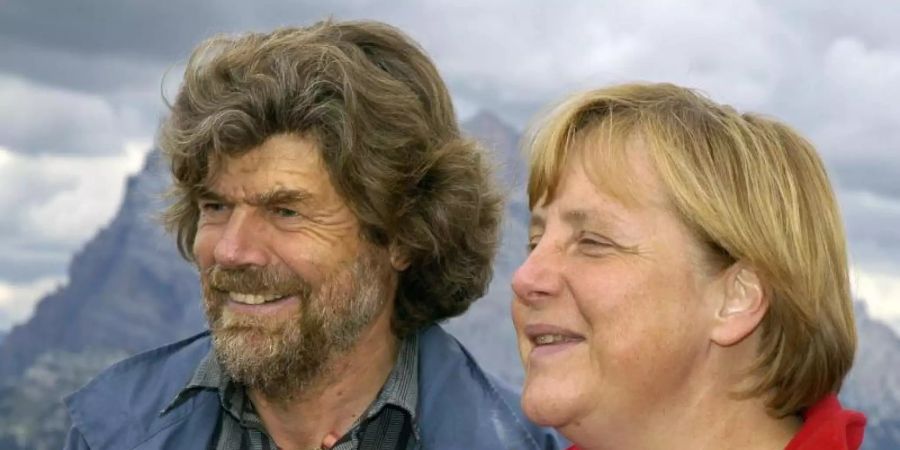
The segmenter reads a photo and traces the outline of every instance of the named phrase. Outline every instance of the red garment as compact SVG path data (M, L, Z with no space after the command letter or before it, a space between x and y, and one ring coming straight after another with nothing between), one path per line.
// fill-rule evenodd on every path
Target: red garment
M808 409L804 415L804 424L784 450L858 450L862 442L866 418L862 413L856 411L843 409L835 395L830 394Z
M858 450L862 442L866 420L865 416L861 413L856 411L843 409L835 395L830 394L805 411L803 426L785 448L785 450ZM574 444L569 450L579 450Z

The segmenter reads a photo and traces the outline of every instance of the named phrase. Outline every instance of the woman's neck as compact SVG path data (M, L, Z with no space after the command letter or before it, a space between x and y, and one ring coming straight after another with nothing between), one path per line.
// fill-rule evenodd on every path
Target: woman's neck
M628 449L688 449L692 450L715 449L783 449L797 432L802 423L799 417L776 418L768 414L765 397L743 397L734 394L746 392L757 353L758 344L755 339L748 339L738 345L726 348L714 347L698 362L684 384L666 393L664 398L648 398L640 405L632 405L604 410L598 407L587 416L559 430L583 450Z
M560 430L583 450L634 449L672 449L709 450L726 448L736 450L768 450L783 449L797 432L802 423L799 417L791 416L779 419L768 415L762 399L756 398L740 400L727 396L723 399L704 399L698 402L679 404L660 404L645 412L629 417L624 417L615 411L608 411L617 419L600 421L611 426L589 427L598 422L588 419L581 421L573 427L565 427Z

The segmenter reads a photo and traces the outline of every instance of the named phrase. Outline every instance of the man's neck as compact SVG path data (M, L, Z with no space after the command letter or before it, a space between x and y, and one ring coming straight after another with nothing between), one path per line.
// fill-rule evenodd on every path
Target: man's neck
M316 380L304 393L299 393L289 400L268 398L256 390L247 391L268 433L283 450L303 450L330 446L348 431L351 426L375 399L388 377L396 361L399 343L390 328L390 308L386 308L364 332L357 343L350 351L329 362L324 379Z

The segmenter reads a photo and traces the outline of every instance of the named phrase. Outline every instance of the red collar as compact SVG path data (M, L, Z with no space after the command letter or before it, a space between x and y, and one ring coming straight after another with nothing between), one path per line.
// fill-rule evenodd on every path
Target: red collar
M829 394L811 407L804 413L804 424L784 450L812 450L816 449L843 450L857 450L862 442L866 420L865 416L859 412L842 408L835 394Z

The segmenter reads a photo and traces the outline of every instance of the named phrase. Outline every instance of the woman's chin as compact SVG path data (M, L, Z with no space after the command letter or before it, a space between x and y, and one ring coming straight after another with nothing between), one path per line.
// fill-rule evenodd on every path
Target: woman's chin
M560 428L571 422L574 416L578 395L563 385L549 386L545 383L530 382L526 379L521 399L521 407L528 418L538 425L547 427Z

